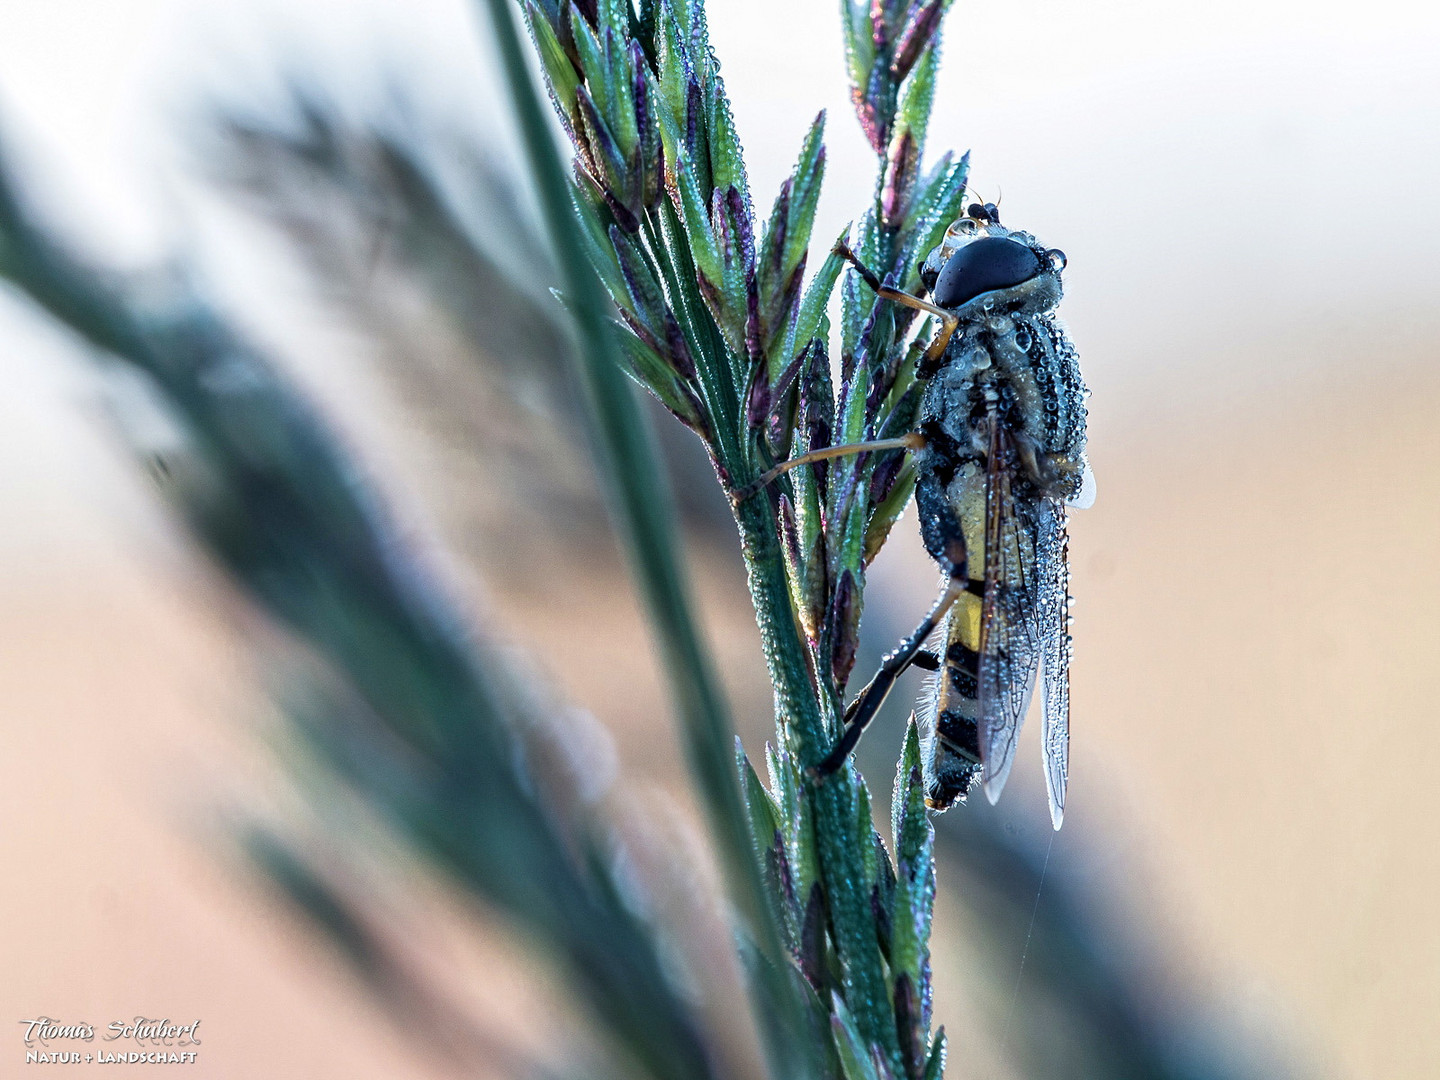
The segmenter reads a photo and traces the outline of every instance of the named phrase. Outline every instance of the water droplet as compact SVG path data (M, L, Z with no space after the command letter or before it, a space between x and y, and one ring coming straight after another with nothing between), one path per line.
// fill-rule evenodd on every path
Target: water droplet
M1028 351L1032 342L1032 338L1028 331L1019 328L1014 335L1014 342L1016 347L1022 351Z

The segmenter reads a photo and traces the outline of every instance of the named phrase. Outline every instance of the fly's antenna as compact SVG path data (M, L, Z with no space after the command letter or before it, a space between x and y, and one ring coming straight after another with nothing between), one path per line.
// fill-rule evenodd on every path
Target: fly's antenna
M968 217L980 222L999 225L1000 221L998 210L1000 201L1003 196L1003 191L998 191L997 198L993 203L987 200L975 190L967 186L965 190L965 198L973 197L974 201L970 202L965 212Z

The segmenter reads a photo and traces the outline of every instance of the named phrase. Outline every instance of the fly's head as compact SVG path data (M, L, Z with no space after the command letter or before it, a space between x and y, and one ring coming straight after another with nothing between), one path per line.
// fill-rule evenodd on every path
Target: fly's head
M929 253L921 269L921 278L937 306L955 311L988 311L997 306L1036 315L1055 309L1062 296L1061 274L1066 262L1064 252L1042 246L1032 234L1001 226L996 206L990 203L973 203L962 217L950 226L940 244Z

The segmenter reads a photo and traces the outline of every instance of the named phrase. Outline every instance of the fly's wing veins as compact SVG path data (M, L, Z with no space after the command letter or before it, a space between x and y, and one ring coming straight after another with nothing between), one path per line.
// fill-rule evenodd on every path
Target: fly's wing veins
M1015 465L1015 453L1002 426L995 423L987 469L985 573L978 679L979 699L979 745L984 766L985 791L992 804L998 799L1012 766L1018 735L1030 702L1040 651L1034 575L1035 546L1031 523L1023 518L1014 498L1010 478Z
M1042 739L1046 782L1053 828L1058 830L1063 822L1068 774L1069 729L1069 665L1071 654L1068 611L1068 544L1065 507L1052 500L1044 500L1036 517L1035 550L1037 592L1036 611L1039 635L1043 713Z

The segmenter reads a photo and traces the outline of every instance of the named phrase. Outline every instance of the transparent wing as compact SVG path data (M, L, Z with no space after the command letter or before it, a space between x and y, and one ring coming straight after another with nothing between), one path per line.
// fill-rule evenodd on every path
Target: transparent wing
M993 423L987 467L984 601L982 606L978 674L979 706L979 738L986 794L992 803L998 799L1012 766L1016 743L1032 694L1041 645L1036 614L1035 548L1032 523L1014 498L1011 479L1017 464L1013 446L1003 424Z
M1053 827L1058 830L1062 825L1068 776L1069 724L1069 665L1070 661L1068 544L1065 506L1052 500L1044 500L1037 510L1035 525L1036 604L1043 710L1042 740L1046 781Z

